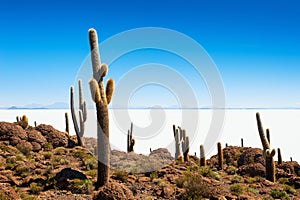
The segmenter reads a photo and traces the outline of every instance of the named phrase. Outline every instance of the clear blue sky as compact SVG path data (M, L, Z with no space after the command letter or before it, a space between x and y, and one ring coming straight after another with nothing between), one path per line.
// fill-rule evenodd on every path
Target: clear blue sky
M69 102L69 86L73 85L78 69L89 52L87 30L91 27L98 29L100 42L113 35L129 29L141 27L164 27L184 33L199 42L207 51L218 67L221 74L226 92L227 106L273 106L277 107L294 106L300 106L300 1L256 0L233 0L221 1L212 0L208 1L194 0L181 1L171 0L145 0L75 1L25 0L1 0L0 7L0 107L15 105L24 105L32 103L50 104L56 102Z

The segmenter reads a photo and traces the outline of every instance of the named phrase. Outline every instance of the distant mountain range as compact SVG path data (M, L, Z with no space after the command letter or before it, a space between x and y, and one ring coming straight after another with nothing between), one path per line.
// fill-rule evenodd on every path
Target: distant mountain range
M12 106L5 109L13 109L11 110L16 109L69 109L69 104L62 102L57 102L49 105L35 104L37 103L30 104L23 106Z

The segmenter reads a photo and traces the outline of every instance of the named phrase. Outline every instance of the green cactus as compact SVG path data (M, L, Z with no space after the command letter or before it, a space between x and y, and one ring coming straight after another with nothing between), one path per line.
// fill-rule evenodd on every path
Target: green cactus
M224 159L222 146L220 142L217 143L218 153L218 168L219 170L223 170L223 167Z
M132 136L133 130L133 124L131 121L131 127L129 131L128 129L127 142L127 150L128 154L130 152L134 152L134 148L133 148L135 144L135 140Z
M79 128L77 120L75 113L74 96L74 89L75 88L71 87L70 92L70 96L71 112L74 128L77 138L78 144L79 146L83 146L82 138L84 134L85 127L85 123L87 119L87 112L86 103L83 99L82 85L82 81L80 80L78 81L79 87L79 122L80 128Z
M265 159L266 177L266 179L270 181L275 182L276 179L275 174L276 170L275 167L275 163L273 158L275 154L275 149L271 150L270 149L270 145L266 136L265 136L263 127L261 122L260 115L259 113L256 113L257 124L258 128L259 135L262 143L263 149L263 155Z
M97 187L105 185L109 180L110 153L109 134L109 124L108 105L111 101L114 90L114 82L111 78L107 80L106 90L105 90L103 78L106 76L109 67L105 64L101 64L100 59L100 55L98 47L98 39L96 30L92 28L93 29L89 29L89 39L91 52L91 56L93 72L93 77L90 81L90 88L92 97L96 105L98 126L97 127L97 137L98 159L98 163L97 184L96 182Z
M180 135L179 130L178 128L177 130L175 125L173 125L173 130L175 142L175 160L178 160L180 155Z
M189 154L188 156L189 150L189 138L190 137L186 136L186 132L185 129L180 129L182 128L178 127L181 133L180 136L181 134L182 141L181 139L181 144L183 155L184 162L188 162L189 160Z
M200 145L200 166L204 166L205 168L206 164L206 160L205 153L204 145Z
M282 163L282 157L280 148L277 149L278 161L278 165L281 165Z
M69 135L69 121L68 114L69 113L65 112L65 118L66 130L65 130Z

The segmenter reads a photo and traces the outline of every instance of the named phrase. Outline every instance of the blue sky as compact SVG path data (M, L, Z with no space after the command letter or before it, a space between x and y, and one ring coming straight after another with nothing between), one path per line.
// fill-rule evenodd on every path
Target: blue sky
M0 6L0 89L1 93L0 107L15 105L24 105L32 103L50 104L56 102L69 102L69 87L73 85L78 71L83 61L89 53L87 31L91 26L98 30L100 42L120 32L139 27L162 27L172 29L188 35L202 45L217 65L224 83L226 95L226 102L227 106L273 107L300 106L300 16L299 12L300 8L298 1L288 1L268 0L264 1L252 0L205 1L197 0L184 1L168 0L160 1L156 0L108 1L69 1L7 0L2 0ZM153 102L143 96L150 91L154 92L157 86L145 87L145 91L138 91L130 103L139 106L146 100L145 105L158 103L157 99ZM205 105L209 102L206 93L203 102L199 93L200 104ZM156 90L166 99L174 97L164 94L162 88ZM173 100L163 102L169 104L173 104ZM174 69L181 71L180 67Z

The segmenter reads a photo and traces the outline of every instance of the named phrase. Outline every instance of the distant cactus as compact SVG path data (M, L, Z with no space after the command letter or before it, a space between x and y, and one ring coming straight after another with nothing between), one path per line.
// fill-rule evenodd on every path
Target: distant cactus
M75 88L71 87L70 92L70 98L71 110L72 118L76 135L77 136L78 144L79 146L83 146L82 138L84 134L85 125L83 124L86 122L87 118L87 112L86 103L83 99L82 85L82 81L80 80L78 81L79 87L79 122L80 128L79 128L77 120L75 113L74 96L74 89Z
M293 162L293 158L291 157L290 156L290 161Z
M204 145L200 145L200 166L206 166L206 161L205 152Z
M34 121L34 126L37 127L37 123L38 122Z
M282 164L282 157L280 148L277 149L278 159L278 163L279 165Z
M65 112L65 118L66 130L65 130L69 135L69 121L68 114L69 113Z
M100 55L98 47L98 39L96 30L92 28L93 29L89 29L89 39L91 52L91 56L93 72L93 77L90 82L90 87L92 98L96 104L98 125L97 128L97 137L98 159L98 163L97 184L96 182L97 187L105 185L109 180L110 153L109 134L109 120L108 105L111 101L114 90L114 83L113 79L108 79L106 87L106 90L105 90L103 78L107 75L108 67L106 64L101 64L100 59Z
M275 154L275 149L271 150L270 149L270 145L264 133L264 130L261 122L260 115L259 113L256 113L256 117L257 121L258 130L262 144L263 148L263 153L265 160L266 175L266 179L270 181L275 182L276 179L275 174L276 169L275 168L275 163L273 158Z
M133 129L133 124L131 121L131 126L129 130L128 129L127 142L127 150L128 154L130 152L134 152L134 148L133 148L135 144L135 140L132 135Z
M188 156L189 150L189 144L190 146L189 138L190 137L186 136L186 132L185 129L180 129L180 130L182 133L182 142L181 140L182 144L181 145L183 154L184 162L188 162L189 160L189 154Z
M241 140L241 147L244 147L244 142L242 137Z
M16 116L16 121L19 122L20 121L20 117L18 116Z
M17 121L18 119L20 120L16 122L24 129L27 129L29 126L28 121L28 117L25 115L24 114L21 118L17 117Z
M222 146L220 142L217 143L218 151L218 168L219 170L223 170L224 157L223 154Z
M175 142L175 160L179 160L178 159L180 155L180 135L179 130L178 128L177 130L175 125L173 125L173 130Z

